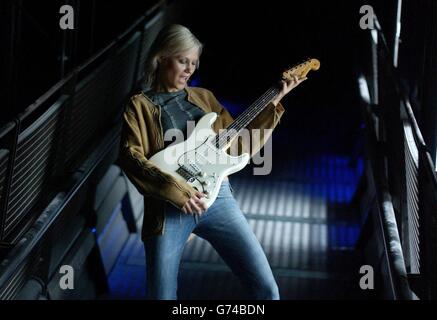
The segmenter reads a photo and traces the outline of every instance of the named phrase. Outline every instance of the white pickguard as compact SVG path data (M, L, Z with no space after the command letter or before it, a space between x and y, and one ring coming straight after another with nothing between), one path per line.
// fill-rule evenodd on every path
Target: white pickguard
M195 128L187 140L170 146L152 156L149 160L163 171L170 174L176 178L185 181L196 189L206 194L204 200L207 206L211 206L217 196L224 177L240 170L246 166L249 160L249 154L245 153L236 157L228 155L225 150L216 148L214 144L216 135L211 126L217 118L217 114L213 112L205 115L199 120Z

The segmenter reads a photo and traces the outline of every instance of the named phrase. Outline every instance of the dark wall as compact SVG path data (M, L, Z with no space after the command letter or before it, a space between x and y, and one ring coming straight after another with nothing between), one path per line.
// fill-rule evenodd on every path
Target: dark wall
M295 126L301 129L326 131L336 127L346 136L358 129L360 118L356 97L355 68L358 44L358 34L363 31L359 28L359 1L274 1L241 2L238 6L236 1L209 1L193 0L185 7L182 22L191 28L205 45L205 49L201 59L201 67L198 73L201 85L211 89L224 100L246 105L252 102L271 85L279 79L284 69L309 57L321 60L321 70L309 74L309 80L283 100L287 108L285 123L290 126Z
M345 133L358 127L360 120L356 102L355 68L359 54L359 7L364 1L343 0L337 1L286 1L280 0L247 2L228 1L175 0L167 2L174 6L174 14L180 17L180 22L187 25L205 45L205 49L198 74L199 84L212 90L221 98L242 106L247 106L271 85L279 79L284 69L308 57L317 58L321 61L321 69L309 75L308 81L283 100L289 108L287 119L297 120L293 125L305 127L311 122L316 126L335 126L337 122ZM40 2L28 0L9 0L10 5L20 3L22 8L19 23L20 31L14 35L16 41L14 61L15 83L17 89L10 107L11 113L17 113L25 108L61 78L62 71L60 58L63 40L67 37L70 46L67 51L69 55L64 71L66 73L111 41L157 1L81 0L69 1L55 0ZM73 31L62 32L59 27L59 6L70 2L76 9L77 28Z
M44 1L22 0L5 0L0 3L0 17L2 52L1 59L3 72L1 77L2 85L0 91L0 96L4 102L1 109L1 121L7 121L27 107L65 75L96 52L108 44L158 1L156 0L128 1L128 4L114 0L50 0ZM65 4L73 5L75 16L75 29L64 31L59 27L59 21L62 15L59 11L60 7ZM62 52L66 53L67 59L61 61Z

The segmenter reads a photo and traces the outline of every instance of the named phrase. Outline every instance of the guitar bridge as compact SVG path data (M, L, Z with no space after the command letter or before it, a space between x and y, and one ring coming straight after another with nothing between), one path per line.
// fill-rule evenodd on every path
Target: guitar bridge
M179 167L176 171L176 172L187 180L187 181L201 174L201 170L195 163L191 163L189 164L185 164Z

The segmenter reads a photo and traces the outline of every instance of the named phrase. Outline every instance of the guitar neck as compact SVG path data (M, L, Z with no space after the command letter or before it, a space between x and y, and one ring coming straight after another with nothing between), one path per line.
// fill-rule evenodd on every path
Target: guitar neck
M250 106L243 112L227 127L225 131L216 136L215 144L217 148L221 149L227 146L229 142L233 140L243 129L247 127L252 120L257 117L260 112L274 99L279 92L278 88L274 86L270 88L262 95Z
M271 87L233 122L226 128L226 130L215 137L215 146L220 149L227 147L230 143L243 129L247 127L250 122L272 101L279 92L279 87ZM307 60L283 72L282 77L283 80L290 80L294 77L301 78L306 77L311 70L318 70L320 67L320 61L316 59L307 59Z

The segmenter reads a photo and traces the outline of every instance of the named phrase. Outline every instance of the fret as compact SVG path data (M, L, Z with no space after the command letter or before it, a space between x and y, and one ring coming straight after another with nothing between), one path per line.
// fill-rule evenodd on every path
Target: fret
M231 123L225 131L215 136L214 142L214 146L219 149L223 149L228 145L229 141L232 141L235 137L239 135L242 130L257 116L258 116L263 109L279 94L280 90L278 87L271 87L236 119L236 120ZM310 70L318 70L320 66L320 62L316 59L307 59L307 60L283 72L283 80L289 80L296 75L299 79L305 77Z
M275 87L271 87L259 98L227 127L227 130L216 136L215 141L215 146L220 149L224 148L228 143L230 141L234 138L255 118L270 103L279 92L279 89Z

